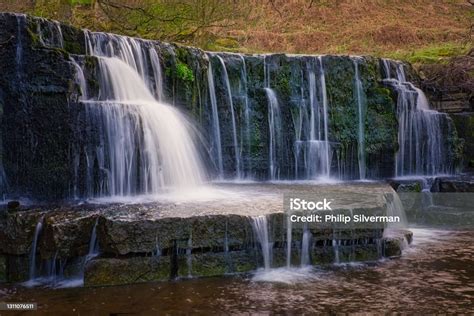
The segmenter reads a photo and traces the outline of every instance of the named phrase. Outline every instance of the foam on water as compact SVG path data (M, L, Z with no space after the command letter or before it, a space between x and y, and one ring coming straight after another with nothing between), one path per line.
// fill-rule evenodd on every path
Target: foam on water
M313 282L318 278L314 271L312 267L307 266L303 267L286 267L270 269L260 269L256 271L252 278L252 281L257 282L279 283L290 284Z

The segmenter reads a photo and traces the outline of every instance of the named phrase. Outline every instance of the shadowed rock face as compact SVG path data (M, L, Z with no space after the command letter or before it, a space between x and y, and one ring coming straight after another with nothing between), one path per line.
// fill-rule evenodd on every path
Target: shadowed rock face
M287 262L287 244L288 232L287 219L283 209L283 194L292 194L334 195L342 197L334 204L342 211L354 210L366 214L385 214L384 193L393 192L389 185L373 183L352 185L344 184L326 186L273 184L223 185L216 189L219 194L204 201L172 200L134 204L114 204L110 205L92 204L64 206L56 208L41 207L2 212L2 227L0 257L0 276L11 282L28 279L29 259L36 226L39 220L43 218L43 228L37 243L37 268L49 261L67 262L65 269L70 276L84 273L85 285L114 285L191 276L212 276L251 271L263 266L263 255L253 224L253 217L266 216L269 240L272 244L272 267L286 266ZM335 262L334 239L338 246L338 257L340 261L360 261L375 260L384 255L389 257L400 255L401 235L383 237L383 228L358 228L336 229L329 226L325 228L308 227L311 237L308 247L310 264L326 264ZM301 263L302 226L294 225L291 229L291 264L297 266ZM96 222L97 238L100 250L100 256L84 261L90 250L91 233ZM38 268L39 274L46 273Z

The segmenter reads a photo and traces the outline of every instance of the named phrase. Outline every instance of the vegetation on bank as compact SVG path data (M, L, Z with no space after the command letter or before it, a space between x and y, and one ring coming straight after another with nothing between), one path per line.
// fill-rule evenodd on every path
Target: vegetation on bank
M104 31L180 43L218 51L312 53L351 54L368 54L406 60L415 63L431 63L442 61L446 57L465 54L472 46L472 35L474 15L474 6L467 0L434 1L430 0L268 0L191 0L187 1L167 0L40 0L20 1L0 0L0 10L22 12L70 23L76 26L98 31Z

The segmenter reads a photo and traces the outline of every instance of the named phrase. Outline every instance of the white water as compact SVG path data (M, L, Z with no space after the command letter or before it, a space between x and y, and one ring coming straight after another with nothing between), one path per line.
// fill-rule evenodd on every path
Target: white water
M250 110L248 98L248 89L247 72L245 58L239 54L242 64L241 79L242 77L242 86L244 101L244 130L241 137L241 150L246 149L246 154L248 155L247 162L243 161L242 169L246 174L244 175L247 179L251 177L251 167L250 163L249 158L251 151L251 144L250 121Z
M302 242L301 251L301 266L303 267L307 266L311 264L310 253L311 241L312 235L309 229L307 223L305 223L303 230Z
M89 248L88 253L86 257L85 262L86 263L99 255L99 246L97 236L97 229L99 218L97 218L94 224L93 228L91 232L91 237L89 243Z
M384 81L394 87L398 93L397 106L397 113L399 124L398 136L399 150L396 156L396 164L395 168L397 177L414 175L433 175L446 174L450 173L451 167L447 159L448 155L447 144L444 135L443 127L448 125L448 117L444 114L430 109L429 103L423 91L418 88L414 87L412 83L406 81L406 77L403 64L398 62L387 60L383 60L385 74L387 77ZM395 63L396 78L390 78L390 65Z
M29 262L29 281L27 282L33 282L36 276L36 259L37 245L39 237L42 231L43 226L44 216L41 216L37 224L36 224L33 241L30 249Z
M222 67L224 80L227 92L231 116L232 129L232 133L234 149L235 168L236 174L236 178L239 179L241 178L241 162L239 145L237 135L237 129L236 124L235 113L232 96L232 93L226 66L224 61L221 57L217 55Z
M270 242L269 238L268 225L266 216L252 217L252 224L255 234L260 245L264 262L264 270L270 270L271 265L272 253L273 244Z
M357 59L353 59L355 70L355 87L357 104L358 116L358 157L359 175L359 179L363 180L366 178L365 143L365 101L363 87L359 72L359 65Z
M106 176L99 195L125 196L144 193L153 194L169 189L173 190L194 187L202 183L206 177L194 134L198 134L191 123L174 107L156 100L152 93L147 64L150 53L154 71L152 75L158 96L162 95L160 79L159 62L145 42L130 38L107 34L86 32L88 51L99 57L99 82L100 90L98 99L85 102L90 120L100 124L100 142L105 146L105 153L100 147L96 151L96 157L88 155L88 171L92 168L94 159L98 160L100 170L104 170Z
M218 179L223 179L224 177L223 165L222 154L222 149L220 127L220 123L218 113L216 95L215 89L214 78L211 61L209 60L207 77L208 79L209 91L212 110L213 135L213 139L215 143L215 145L217 156Z
M161 66L160 60L155 48L150 46L149 51L149 55L153 71L153 76L155 83L154 92L155 90L155 96L158 101L164 101L163 92L163 82Z
M87 85L83 70L82 68L73 57L69 57L71 62L74 66L76 71L75 76L75 80L77 85L78 83L80 90L81 94L79 98L81 100L87 100L88 98L88 94Z
M386 206L387 210L386 215L389 216L400 217L400 222L396 222L388 223L388 228L408 228L408 223L403 205L403 204L396 192L391 192L393 193L388 193L384 194L384 198L386 202ZM384 233L385 234L387 230L385 230Z
M324 165L325 169L323 175L324 177L329 178L330 176L330 166L331 164L329 150L330 152L328 137L329 137L328 118L328 107L327 94L325 76L322 56L319 56L320 70L320 79L322 95L323 111L323 115L324 137L325 144L324 152L326 164Z
M289 268L291 265L291 259L292 241L292 223L290 219L290 216L287 216L287 247L286 266Z
M281 177L279 177L278 150L278 147L281 142L281 115L278 100L275 93L273 89L269 88L265 88L266 95L268 100L268 113L269 135L269 175L270 180L277 180Z

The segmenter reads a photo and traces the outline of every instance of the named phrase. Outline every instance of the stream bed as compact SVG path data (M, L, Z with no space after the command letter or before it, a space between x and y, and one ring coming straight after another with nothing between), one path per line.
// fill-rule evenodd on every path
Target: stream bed
M88 288L44 289L30 289L19 286L0 287L2 302L38 302L38 309L35 314L52 315L74 314L83 315L135 314L139 315L200 313L209 315L219 313L246 313L269 314L291 312L296 314L374 312L394 312L414 314L447 312L455 314L472 312L474 308L474 244L474 231L454 231L425 228L409 228L414 232L413 241L400 258L391 260L387 259L375 263L335 265L322 269L317 267L311 268L275 269L248 274L214 278L197 278L175 281L149 283L125 286Z

